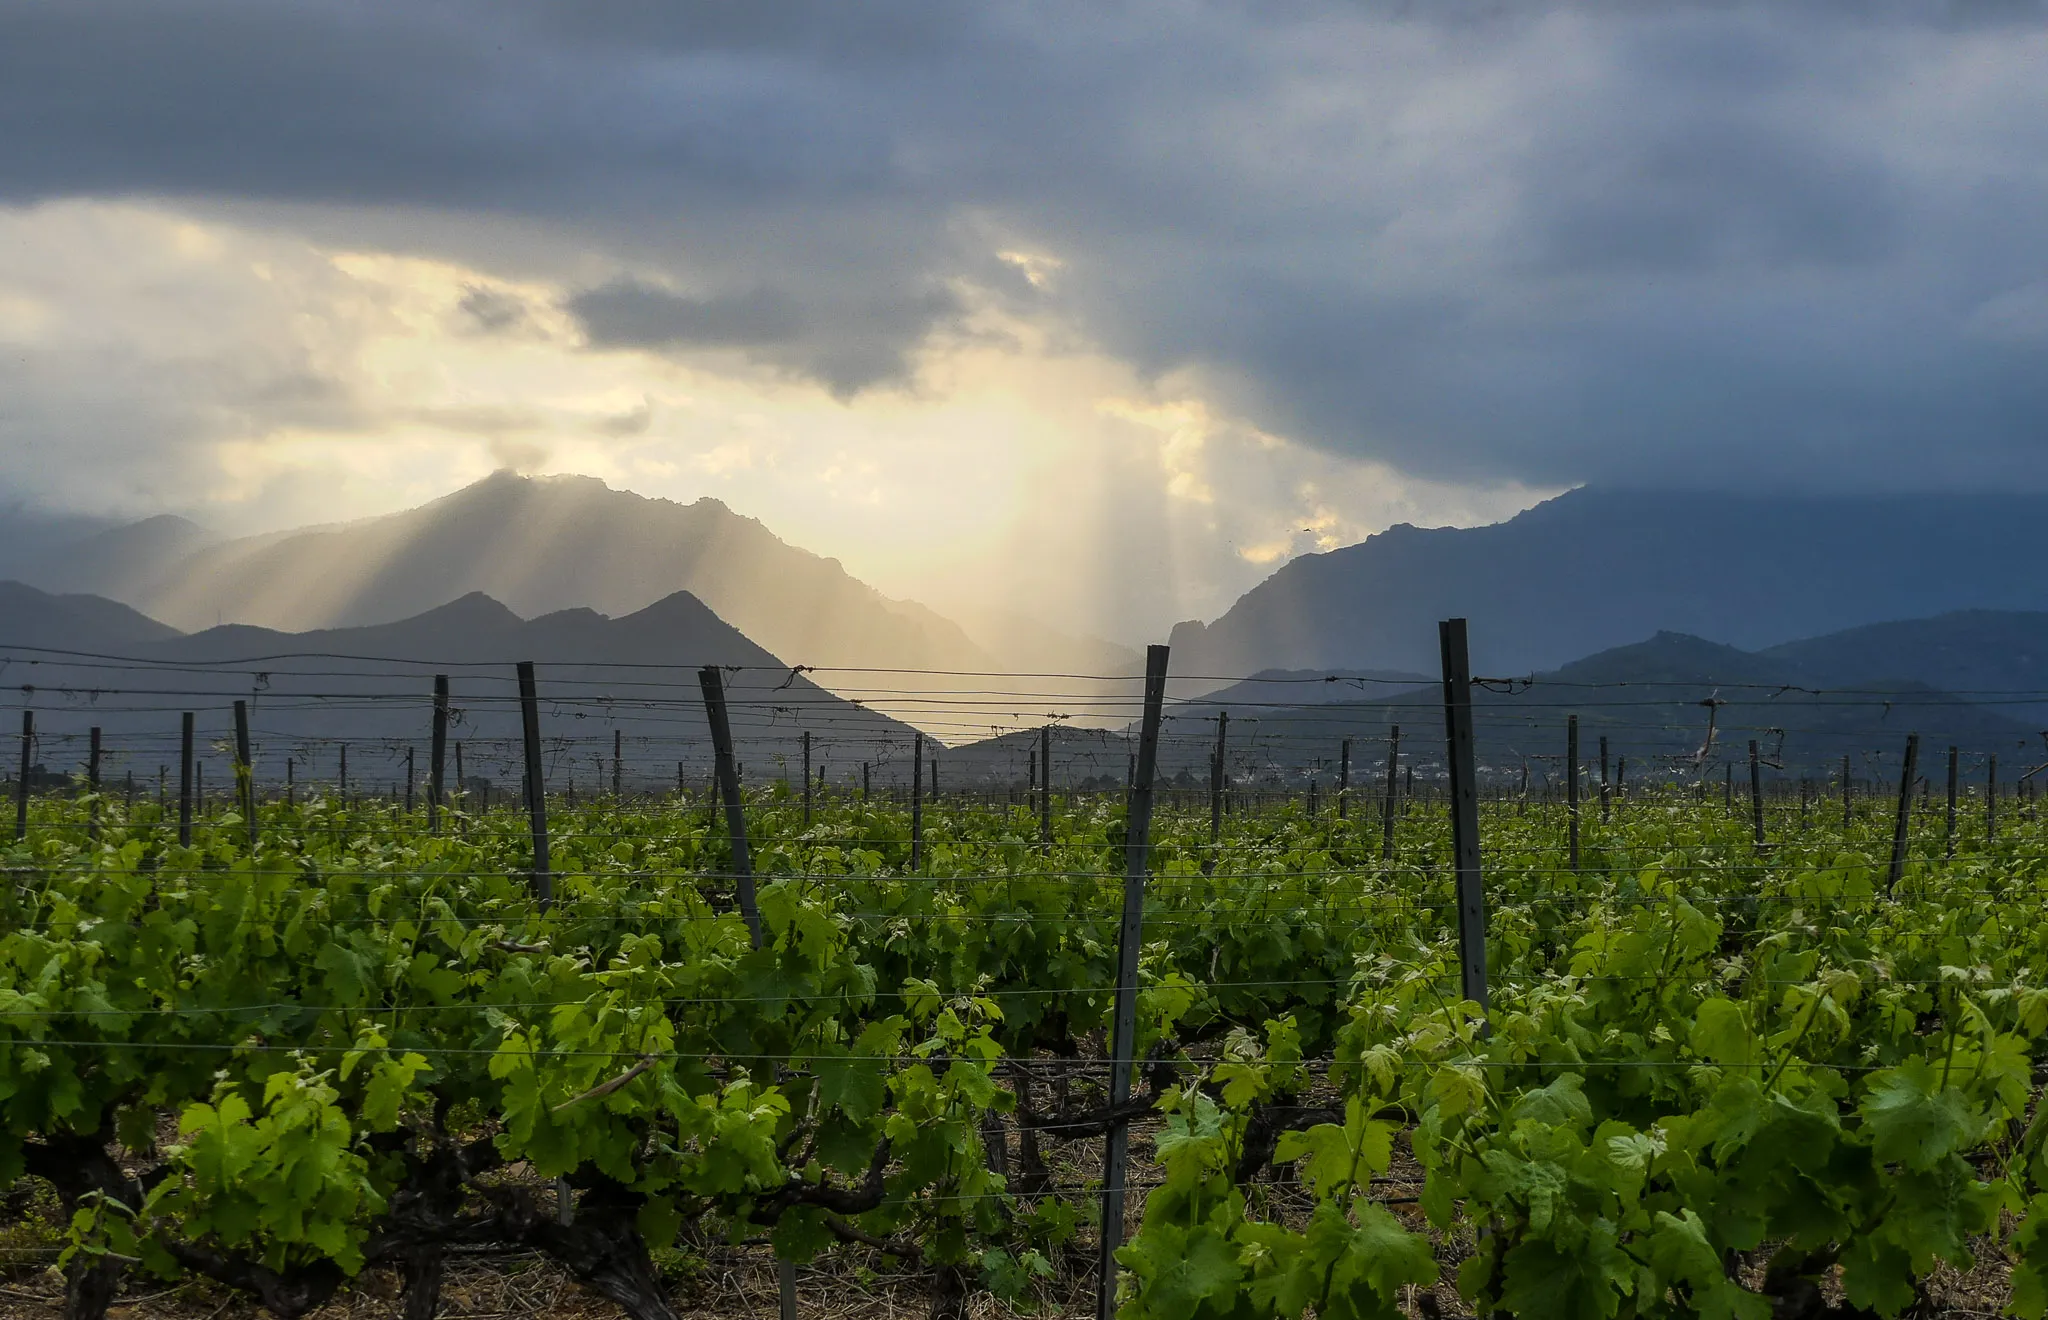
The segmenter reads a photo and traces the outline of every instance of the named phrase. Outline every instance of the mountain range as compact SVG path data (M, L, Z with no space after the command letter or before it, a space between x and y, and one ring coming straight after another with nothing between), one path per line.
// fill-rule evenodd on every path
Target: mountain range
M849 575L838 562L789 545L760 524L707 497L687 505L616 490L591 477L529 478L503 471L420 507L358 522L214 542L185 520L160 517L84 538L30 574L31 582L55 590L106 595L187 632L228 621L291 631L365 626L414 616L470 592L483 592L529 618L575 607L625 615L679 591L688 591L765 648L820 666L991 669L994 661L957 626L916 603L893 600Z
M87 730L102 727L114 773L176 763L179 711L193 711L203 748L218 756L232 733L232 704L238 697L249 704L259 775L281 779L289 758L299 778L332 777L344 744L354 749L353 775L392 778L410 747L423 774L435 672L450 675L455 738L465 743L467 772L516 781L521 753L514 661L535 661L550 782L596 784L610 775L615 736L630 783L672 784L679 773L700 781L711 761L697 667L722 666L738 756L756 777L800 774L803 734L812 734L813 763L844 784L869 762L885 783L902 777L914 729L827 691L733 628L692 595L680 591L620 618L574 608L525 619L489 596L474 592L404 620L369 626L295 633L231 624L184 635L116 603L89 596L53 595L16 583L0 583L0 681L36 712L41 761L56 768L83 762Z
M2021 612L2048 608L2048 583L2037 570L2039 528L2048 524L2048 496L2003 494L1882 496L1739 495L1582 489L1566 493L1494 526L1458 529L1397 526L1352 546L1290 560L1211 623L1182 623L1173 630L1174 669L1182 674L1247 674L1270 667L1437 669L1436 621L1468 617L1475 672L1493 675L1527 674L1667 630L1711 637L1747 650L1861 626L1970 608Z
M1793 689L1920 684L2022 725L2048 720L2048 634L2040 625L2048 591L2032 570L2033 529L2048 518L2048 495L1832 496L1730 495L1585 489L1567 493L1497 525L1463 529L1398 526L1350 547L1291 560L1213 621L1174 629L1173 673L1176 699L1209 697L1209 710L1311 703L1345 708L1424 681L1437 669L1435 621L1454 614L1470 618L1475 671L1497 679L1547 675L1618 648L1635 664L1661 665L1678 653L1665 635L1716 638L1727 654L1686 653L1684 683L1786 680ZM229 638L214 625L265 627L277 636L404 626L480 592L520 628L605 634L679 592L774 666L803 665L816 684L958 743L1049 720L1120 733L1139 658L1121 644L1061 633L982 602L962 626L917 603L894 599L711 498L684 505L611 489L595 478L496 474L418 508L357 522L225 540L171 515L116 525L0 508L0 567L51 596L30 610L0 587L0 641L127 653L186 633ZM532 645L502 620L469 638L479 647ZM991 683L991 672L1035 676Z
M2015 695L2028 667L2017 663L1994 673L1941 642L1958 632L1997 635L2018 651L2048 656L2048 613L1992 614L1981 612L1894 623L1875 638L1862 628L1753 652L1671 631L1517 679L1486 680L1474 688L1476 748L1483 774L1517 779L1526 764L1539 786L1562 769L1570 717L1579 719L1581 764L1593 763L1605 738L1611 758L1628 757L1639 775L1688 777L1747 759L1751 739L1771 774L1826 775L1847 754L1855 779L1894 774L1908 734L1922 737L1922 773L1953 743L1976 773L1991 754L2024 771L2048 758L2038 703L2048 692L2048 674L2035 664L2027 703ZM1173 706L1161 757L1164 769L1206 768L1220 714L1229 713L1226 761L1238 781L1334 781L1344 740L1352 740L1355 777L1383 760L1392 729L1400 726L1406 762L1432 777L1441 771L1445 739L1441 683L1413 686L1396 679L1293 674L1264 674ZM1989 673L2000 688L1964 689Z
M839 562L787 544L761 524L708 497L687 505L616 490L589 476L530 478L503 471L425 505L382 518L222 541L182 518L162 516L64 537L7 536L0 514L0 567L51 592L105 595L187 632L233 622L290 632L369 626L414 616L468 593L482 592L527 618L580 608L620 617L685 590L768 651L821 671L820 682L851 697L904 684L877 671L924 670L922 685L965 695L990 687L979 675L997 671L1116 676L1138 672L1137 653L1116 644L1063 632L991 606L972 616L975 635L923 605L891 598L850 575ZM1018 713L1043 717L1086 709L1117 684L1083 678L1042 681L1040 700L1008 700ZM949 737L985 722L984 712L925 707L923 725Z
M455 736L472 746L472 762L507 774L518 756L511 660L531 659L539 665L550 764L599 780L616 736L637 783L702 772L709 750L693 668L706 663L726 667L742 757L786 777L810 732L814 766L836 767L842 781L864 762L885 785L904 779L913 731L907 723L826 690L682 592L618 619L580 608L525 619L481 592L394 623L295 633L231 624L185 635L114 601L0 582L0 679L37 711L43 738L80 747L87 727L101 725L118 755L169 757L178 710L198 710L206 738L224 738L232 700L249 701L272 777L283 754L311 771L346 743L391 763L422 743L432 673L452 673L458 712ZM1516 679L1486 679L1475 692L1480 755L1496 777L1530 766L1540 782L1561 760L1566 718L1577 715L1587 760L1603 738L1642 773L1690 775L1744 756L1752 738L1773 772L1821 772L1848 754L1860 779L1895 756L1907 732L1920 733L1931 757L1946 743L2028 767L2041 757L2048 712L2048 613L1969 611L1855 629L1750 651L1671 631ZM1271 670L1169 706L1160 758L1163 776L1184 783L1205 782L1219 714L1230 714L1226 762L1237 782L1332 781L1346 739L1362 779L1395 725L1404 728L1408 762L1432 776L1441 763L1441 688L1421 672L1389 670ZM1027 729L927 746L954 786L1014 785L1029 779L1038 733ZM1078 727L1067 721L1053 733L1055 783L1108 786L1125 774L1132 745L1130 727ZM902 698L948 712L950 697Z

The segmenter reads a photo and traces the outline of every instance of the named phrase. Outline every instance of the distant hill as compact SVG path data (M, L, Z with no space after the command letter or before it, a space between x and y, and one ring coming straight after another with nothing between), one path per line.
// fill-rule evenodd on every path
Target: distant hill
M850 696L905 686L901 678L872 670L923 670L918 685L965 694L987 690L986 672L1124 676L1141 667L1134 653L1112 643L1062 633L992 606L977 613L974 636L920 603L892 599L848 574L840 563L785 543L759 523L708 497L687 505L616 490L588 477L526 478L502 472L418 508L359 522L221 541L182 519L161 517L114 528L72 528L68 541L48 520L19 522L16 539L38 547L20 577L47 590L91 592L119 600L188 631L234 622L292 632L373 625L417 615L468 592L484 592L526 618L577 608L624 616L680 590L689 592L776 655L819 670L822 684ZM1044 715L1089 709L1106 685L1082 679L1043 679L1004 701ZM963 731L945 708L927 702L918 713L929 732L957 739ZM0 509L0 545L16 515Z
M1697 758L1746 760L1746 741L1756 737L1767 759L1816 774L1850 754L1853 774L1896 761L1908 733L1921 734L1925 767L1951 742L1974 755L2002 753L2009 765L2043 760L2043 743L2033 727L2004 711L1908 677L1845 673L1790 661L1780 655L1751 653L1681 634L1661 633L1646 641L1597 653L1538 677L1526 689L1483 692L1476 700L1495 729L1494 746L1502 759L1560 754L1564 714L1580 714L1582 747L1592 749L1605 734L1618 754L1631 751L1675 768ZM1707 749L1710 701L1715 742Z
M1969 610L1925 618L1875 624L1767 648L1760 654L1849 681L1887 677L1915 680L1971 696L1973 700L1996 705L2011 717L2031 721L2048 719L2048 612Z
M1264 704L1325 704L1350 702L1378 694L1407 689L1435 681L1431 675L1414 671L1391 669L1356 670L1352 669L1310 670L1267 669L1204 696L1204 702L1226 706L1254 706Z
M613 736L621 738L628 781L644 787L705 774L710 754L694 670L703 663L727 667L741 758L753 780L794 775L809 731L814 763L848 784L866 762L878 784L906 777L913 730L883 713L825 690L682 591L619 618L575 608L528 619L480 592L391 623L295 633L231 624L186 635L113 601L0 582L0 664L10 705L37 710L42 760L56 767L81 758L86 728L103 727L117 768L148 770L175 761L176 711L195 710L204 747L219 769L235 697L251 702L263 776L275 779L289 756L300 777L332 775L344 742L352 748L351 777L389 782L408 748L424 751L432 673L450 673L469 772L501 780L518 773L514 661L537 663L551 777L587 785L608 780ZM1949 743L1978 759L1994 751L2015 771L2047 758L2034 705L2047 685L2030 648L2048 633L2048 614L1968 612L1859 629L1752 652L1669 630L1520 679L1488 679L1475 692L1481 765L1497 782L1528 767L1539 786L1560 767L1567 716L1578 714L1587 764L1604 735L1637 776L1691 776L1743 758L1753 737L1775 773L1825 775L1847 753L1859 780L1892 774L1906 732L1920 732L1930 767ZM1442 772L1441 687L1417 671L1270 670L1203 697L1170 701L1161 753L1162 778L1191 788L1205 782L1219 712L1229 712L1228 760L1235 783L1333 783L1343 741L1352 739L1354 783L1377 776L1390 726L1402 726L1404 761L1429 779ZM1033 728L950 748L927 741L946 787L994 787L1026 783L1039 735ZM1055 784L1109 788L1123 781L1133 749L1130 729L1057 726L1052 737ZM1135 685L1124 681L1093 715L1120 724L1130 710ZM943 718L958 719L956 698L930 695Z
M120 525L118 521L100 517L52 512L20 501L0 501L0 579L34 579L53 553Z
M50 594L16 581L0 581L0 637L21 646L37 646L86 651L115 651L179 637L179 631L114 601L87 594Z
M618 619L580 608L527 619L478 592L406 619L365 627L292 633L231 624L184 636L110 602L0 585L0 664L9 708L35 708L43 761L55 768L82 761L85 731L102 726L116 773L175 763L179 711L194 710L204 752L219 771L232 727L232 700L249 701L261 775L275 781L291 757L298 778L332 778L343 743L351 746L351 777L379 783L401 778L405 748L416 749L418 774L425 774L433 673L448 672L469 774L516 782L520 752L514 662L535 661L551 783L608 783L614 732L620 736L627 780L641 787L674 783L678 765L697 783L708 770L710 750L696 670L705 663L725 666L738 754L751 781L799 774L802 733L813 733L814 760L844 785L868 761L885 784L902 777L913 730L824 690L681 591ZM122 658L102 659L72 654L86 650Z
M1181 624L1172 635L1176 673L1239 674L1274 667L1384 667L1435 672L1437 620L1460 615L1471 620L1474 668L1484 674L1526 674L1666 630L1713 637L1753 650L1792 638L1959 609L2032 610L2048 607L2048 580L2037 571L2039 527L2048 524L2048 495L1758 496L1583 489L1562 495L1498 525L1465 529L1398 526L1354 546L1291 560L1210 624Z
M1951 742L1970 751L2042 760L2042 744L2033 727L2003 712L1910 679L1849 678L1679 633L1661 632L1647 640L1599 652L1526 679L1483 684L1474 690L1476 746L1483 767L1496 777L1517 777L1526 761L1539 781L1562 764L1569 716L1579 717L1582 759L1592 764L1604 735L1614 758L1629 756L1640 774L1687 776L1747 757L1747 742L1754 737L1766 762L1794 774L1823 774L1848 753L1859 779L1898 755L1907 733L1920 732L1928 758ZM1252 778L1317 774L1328 783L1345 736L1372 747L1371 757L1381 758L1390 725L1402 725L1407 758L1432 777L1442 769L1444 741L1441 684L1338 702L1232 703L1206 698L1178 705L1177 725L1198 722L1211 731L1217 711L1230 710L1236 772Z
M110 595L187 631L227 621L293 631L370 625L413 616L469 592L484 591L524 617L581 607L612 615L628 614L679 591L689 591L750 637L796 664L962 669L994 668L991 658L948 621L916 603L892 600L846 573L840 563L788 545L762 525L709 498L684 505L613 489L589 477L525 478L503 471L418 508L360 522L197 545L169 520L149 520L73 546L71 562L49 565L31 582Z
M1872 672L1839 672L1777 653L1757 653L1669 631L1520 679L1487 681L1474 690L1476 745L1482 771L1495 782L1517 782L1526 763L1537 787L1562 774L1568 719L1579 716L1582 764L1596 764L1602 736L1616 766L1626 757L1636 778L1693 778L1745 760L1753 738L1771 775L1829 776L1846 753L1859 781L1894 775L1907 733L1921 734L1925 767L1933 767L1950 743L1967 753L1972 774L1992 752L2017 771L2048 759L2039 729L2001 704L1974 700L1912 678L1887 678ZM1442 775L1445 740L1441 683L1398 673L1269 671L1209 695L1169 702L1159 759L1163 779L1205 784L1220 713L1229 713L1226 759L1234 783L1300 786L1312 778L1329 788L1337 779L1344 742L1351 740L1353 783L1375 782L1382 773L1390 729L1401 728L1403 761L1428 781ZM1030 735L1014 735L946 753L959 766L985 767L995 779L1021 776ZM1093 762L1110 762L1129 749L1129 729L1089 747Z
M132 602L151 602L178 582L185 559L217 539L190 520L172 515L162 515L114 526L44 548L22 568L23 575L48 590L91 593Z

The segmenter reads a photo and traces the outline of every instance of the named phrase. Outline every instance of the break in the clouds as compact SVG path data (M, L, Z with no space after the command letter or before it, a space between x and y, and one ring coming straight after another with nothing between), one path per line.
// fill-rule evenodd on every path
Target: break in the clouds
M732 419L679 429L665 389L818 407L805 463L879 490L924 488L850 450L889 418L940 417L968 377L1092 454L1089 499L1151 537L1145 508L1188 508L1238 565L1369 529L1404 507L1424 518L1473 517L1570 483L1921 487L2048 484L2048 17L2039 3L1833 4L1130 3L729 5L598 0L402 4L33 0L0 10L0 193L17 247L0 299L7 482L28 495L75 506L95 482L169 491L290 465L262 447L319 448L366 507L474 466L463 443L528 464L623 462L619 445L680 472L745 471ZM988 429L950 433L907 462L1016 473L1033 466ZM1203 465L1246 436L1238 475L1189 476L1190 429L1132 420L1201 415ZM386 350L443 334L485 380ZM424 303L384 279L410 260L438 273ZM187 226L184 240L107 241L120 224ZM1162 437L1134 467L1100 427ZM591 397L546 398L535 359ZM95 299L128 322L81 325ZM1046 474L1053 518L1077 504ZM806 539L772 503L744 506Z

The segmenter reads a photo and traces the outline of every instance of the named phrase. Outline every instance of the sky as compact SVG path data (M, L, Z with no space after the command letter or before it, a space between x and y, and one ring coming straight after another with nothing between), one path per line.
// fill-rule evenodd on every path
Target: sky
M1393 523L1484 523L1575 485L1849 490L2048 489L2048 10L2037 3L1375 3L936 3L331 0L15 0L0 12L0 500L33 511L131 517L170 510L236 534L416 505L498 468L591 474L652 496L717 497L890 592L958 611L1001 606L1127 640L1218 611L1292 555L1351 543Z

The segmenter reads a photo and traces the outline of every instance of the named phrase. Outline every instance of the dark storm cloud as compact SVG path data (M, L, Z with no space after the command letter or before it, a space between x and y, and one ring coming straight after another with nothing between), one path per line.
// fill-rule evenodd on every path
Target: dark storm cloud
M852 332L806 340L802 312L794 300L780 290L766 288L694 298L628 276L572 295L565 304L593 348L664 350L740 348L756 361L802 371L846 397L899 371L903 347L919 341L930 326L964 309L946 289L904 294L884 290L848 306L827 307L827 320Z
M471 321L476 329L493 334L507 333L528 324L530 310L525 300L509 292L477 286L469 286L458 304L459 311Z
M799 316L790 298L770 289L700 298L687 297L628 277L576 294L566 304L583 326L591 344L602 347L746 346L783 343L795 338L799 330Z
M903 376L908 352L963 311L962 286L1058 318L1149 372L1193 368L1258 423L1307 443L1462 479L2048 485L2048 84L2041 3L1568 5L1283 3L749 5L661 0L396 5L65 1L0 10L0 199L147 194L328 211L417 209L426 243L492 265L494 224L529 224L613 263L614 278L580 276L569 306L595 349L735 349L850 393ZM1006 243L1064 263L1044 289L993 259ZM480 297L464 310L483 330L510 330L525 310Z

